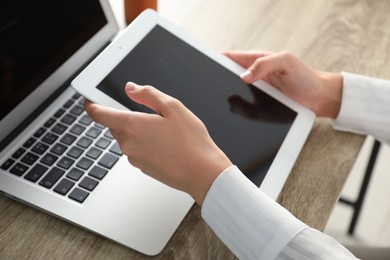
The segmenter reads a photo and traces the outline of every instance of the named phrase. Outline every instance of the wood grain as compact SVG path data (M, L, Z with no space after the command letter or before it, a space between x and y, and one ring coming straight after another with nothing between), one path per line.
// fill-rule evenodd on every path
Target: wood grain
M273 51L290 50L310 65L320 70L335 71L346 71L384 78L390 78L390 28L390 1L326 0L199 0L195 1L181 0L162 14L217 50L238 49L261 49ZM162 253L155 257L148 257L18 202L2 196L0 196L0 259L143 259L147 258L166 259L235 259L233 255L219 240L201 218L199 206L194 205ZM326 119L318 119L278 200L285 207L307 224L318 229L323 230L364 140L364 136L337 132L332 129L331 122Z

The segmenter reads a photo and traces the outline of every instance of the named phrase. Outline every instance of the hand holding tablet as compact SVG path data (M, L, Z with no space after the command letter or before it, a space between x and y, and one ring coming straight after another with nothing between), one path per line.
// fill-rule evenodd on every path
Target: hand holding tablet
M142 104L156 112L156 114L142 113L131 113L100 106L86 101L85 106L87 112L96 122L109 127L112 134L118 141L131 164L152 177L172 187L189 193L199 205L202 205L205 196L214 179L224 170L232 164L223 152L218 148L210 137L203 123L197 118L177 100L150 86L139 86L133 83L127 83L126 92L129 98L138 103Z
M147 113L156 113L145 106L129 99L123 90L126 82L131 81L143 85L150 85L180 101L203 122L215 143L242 172L273 199L277 198L311 129L315 117L314 113L288 98L263 81L258 81L251 85L244 84L239 75L245 71L242 67L218 52L209 48L185 32L171 24L152 11L146 11L132 23L120 37L106 48L72 83L73 88L88 99L98 104L122 110L129 110ZM254 120L231 111L232 104L228 100L235 96L250 103L261 95L262 104L273 104L256 111L260 120ZM182 153L181 160L188 164L197 162L197 157L190 153ZM190 130L177 134L191 136ZM204 147L194 142L195 149ZM154 143L158 148L157 137Z

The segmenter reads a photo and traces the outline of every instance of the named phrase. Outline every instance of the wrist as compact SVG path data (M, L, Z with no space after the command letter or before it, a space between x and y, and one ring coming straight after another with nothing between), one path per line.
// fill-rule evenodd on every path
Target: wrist
M198 205L202 206L204 200L208 192L215 180L222 172L228 168L233 165L229 159L221 152L222 154L218 156L218 155L214 158L209 158L208 163L205 164L204 167L199 167L199 174L196 181L193 182L191 186L191 190L189 193Z
M321 81L320 88L320 92L316 114L320 117L329 117L335 119L338 115L340 111L342 99L343 77L341 73L319 72L319 77Z

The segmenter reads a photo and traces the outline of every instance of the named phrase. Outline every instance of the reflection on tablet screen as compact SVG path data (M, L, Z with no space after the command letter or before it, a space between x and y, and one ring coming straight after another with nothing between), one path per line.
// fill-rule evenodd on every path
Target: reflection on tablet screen
M131 110L151 113L151 110L128 99L124 91L126 82L131 81L141 85L151 85L181 101L204 122L211 136L218 146L223 150L233 163L237 165L249 179L259 187L291 126L297 114L295 112L252 85L247 85L236 75L159 26L155 26L145 37L102 81L97 88Z

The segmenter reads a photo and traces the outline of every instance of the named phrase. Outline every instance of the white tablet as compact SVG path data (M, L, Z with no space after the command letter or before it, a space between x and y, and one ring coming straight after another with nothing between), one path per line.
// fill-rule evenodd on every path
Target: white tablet
M272 198L276 199L280 192L312 127L315 117L314 113L293 101L265 82L259 81L252 85L245 84L239 76L244 70L243 68L222 54L210 48L183 30L172 24L153 11L147 9L133 23L94 60L78 76L72 83L74 89L88 99L99 104L125 110L127 109L149 113L150 110L128 99L124 91L125 83L130 81L143 85L151 85L181 101L204 122L213 140L241 170L246 176Z

